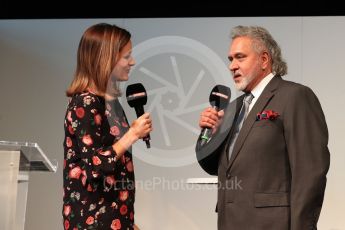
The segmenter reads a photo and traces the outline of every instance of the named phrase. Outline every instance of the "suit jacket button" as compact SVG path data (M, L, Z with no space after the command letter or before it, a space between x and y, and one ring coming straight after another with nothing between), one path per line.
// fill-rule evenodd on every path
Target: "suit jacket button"
M231 178L231 174L228 172L226 175L227 179L230 179Z

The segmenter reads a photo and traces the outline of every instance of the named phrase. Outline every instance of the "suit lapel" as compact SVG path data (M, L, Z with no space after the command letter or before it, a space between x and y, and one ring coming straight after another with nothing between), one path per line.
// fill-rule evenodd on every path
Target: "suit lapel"
M225 128L225 130L229 130L226 139L225 138L226 143L224 146L223 152L222 152L220 164L225 168L227 168L228 164L228 152L227 152L230 139L233 133L234 129L234 125L236 121L241 108L243 99L245 95L242 95L239 97L229 105L225 114L223 121L225 123L224 126L229 128Z
M261 95L259 97L254 106L249 113L245 121L244 122L234 146L233 151L231 155L231 157L228 162L228 167L229 169L232 165L239 152L243 145L245 140L248 135L250 130L256 119L257 112L258 113L263 111L263 110L274 95L274 92L282 80L280 76L275 76L269 83L265 88Z

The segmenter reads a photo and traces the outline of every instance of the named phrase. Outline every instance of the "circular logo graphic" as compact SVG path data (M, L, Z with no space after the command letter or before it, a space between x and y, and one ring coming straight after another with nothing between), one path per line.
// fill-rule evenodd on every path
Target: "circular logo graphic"
M161 36L144 41L133 48L133 56L136 61L136 65L132 67L130 78L124 85L120 85L124 93L127 86L139 82L144 85L147 93L147 104L144 106L145 112L150 112L153 123L153 130L150 134L151 138L151 148L147 148L144 141L138 141L133 147L133 152L135 156L144 161L151 164L164 167L175 167L188 165L196 162L195 149L196 142L200 133L200 129L198 123L201 111L209 106L209 94L213 87L217 84L229 85L231 81L231 75L227 67L220 57L208 47L197 41L189 38L177 36ZM133 121L136 117L133 108L129 107L124 96L120 99L126 113L129 121Z

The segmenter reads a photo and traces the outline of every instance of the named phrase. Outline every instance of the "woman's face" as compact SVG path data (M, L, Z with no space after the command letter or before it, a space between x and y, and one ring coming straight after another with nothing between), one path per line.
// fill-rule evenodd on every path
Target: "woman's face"
M133 57L131 56L132 48L132 44L130 40L123 48L119 55L119 59L114 68L112 72L112 76L114 76L117 81L127 81L130 70L133 65L135 65L135 61Z

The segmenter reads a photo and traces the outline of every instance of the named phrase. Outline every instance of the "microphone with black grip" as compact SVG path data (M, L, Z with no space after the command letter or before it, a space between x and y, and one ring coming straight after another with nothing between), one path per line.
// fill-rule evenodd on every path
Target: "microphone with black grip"
M144 106L147 102L147 95L146 91L144 87L141 83L135 83L137 84L132 84L128 86L127 85L126 94L127 101L130 107L135 108L136 113L137 117L139 117L144 114ZM142 139L146 142L147 149L148 148L150 148L150 135L148 134L147 136Z
M228 104L230 100L231 95L231 91L229 87L222 85L216 85L212 90L210 94L209 99L211 105L215 110L219 111L227 107ZM211 139L212 135L212 129L210 128L204 128L202 131L200 136L201 140L200 144L203 145L209 141Z

